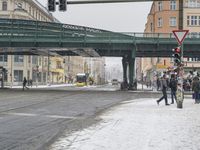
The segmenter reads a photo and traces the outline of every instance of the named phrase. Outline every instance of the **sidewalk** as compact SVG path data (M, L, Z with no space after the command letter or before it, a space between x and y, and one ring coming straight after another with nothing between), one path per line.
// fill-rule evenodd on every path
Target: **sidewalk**
M158 90L154 87L149 87L147 88L146 84L145 86L144 84L142 89L142 84L138 84L137 91L129 91L132 92L143 92L158 93L162 93L162 91L161 90L157 91ZM184 91L184 95L192 95L193 91ZM168 97L169 97L171 92L170 93L170 89L166 92L168 93Z
M163 100L158 107L155 99L139 99L122 103L122 105L117 106L102 114L100 117L102 120L101 122L86 129L72 133L71 135L66 134L51 146L50 150L118 150L200 150L200 115L200 104L194 104L194 100L188 98L184 100L183 109L177 109L175 104L169 106L165 106Z

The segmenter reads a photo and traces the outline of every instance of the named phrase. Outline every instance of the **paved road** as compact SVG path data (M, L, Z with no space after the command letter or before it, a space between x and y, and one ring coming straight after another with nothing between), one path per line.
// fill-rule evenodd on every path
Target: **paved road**
M61 135L64 130L69 132L83 128L88 126L98 121L93 118L97 115L106 109L117 104L122 101L127 100L132 100L137 98L146 97L155 97L155 94L145 93L136 93L125 91L115 91L116 88L106 87L79 88L71 87L62 87L56 89L52 88L48 89L32 89L25 91L20 90L22 89L10 89L0 90L0 149L7 150L41 150L48 149L48 146Z

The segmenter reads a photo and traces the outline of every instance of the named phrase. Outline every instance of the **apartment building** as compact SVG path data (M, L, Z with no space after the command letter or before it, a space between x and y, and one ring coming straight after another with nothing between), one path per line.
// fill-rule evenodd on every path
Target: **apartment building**
M149 15L148 13L147 21L144 32L147 33L172 33L172 31L178 29L179 25L179 1L177 0L171 0L167 1L153 1L151 9ZM183 15L183 29L188 30L189 30L190 34L190 36L200 36L200 0L184 0ZM150 80L155 72L156 71L160 72L167 69L168 67L173 66L173 58L142 58L141 63L141 69L148 80ZM184 58L185 64L185 72L195 69L193 68L198 69L200 66L199 62L199 58L186 58L188 57Z
M0 65L7 69L7 73L5 77L5 83L8 85L21 85L24 76L28 79L33 80L33 83L37 84L56 83L66 83L71 78L75 79L76 74L84 72L84 63L85 59L82 57L70 57L72 56L64 57L58 57L38 56L34 56L12 55L0 55ZM0 18L24 19L29 20L35 20L49 22L60 22L55 18L50 14L47 9L43 6L36 0L0 0ZM98 66L93 66L94 68L98 68ZM19 51L23 49L18 48ZM9 50L8 48L3 50Z
M23 82L23 77L26 77L28 79L32 79L34 83L35 82L40 83L45 83L47 82L48 62L47 57L43 56L33 56L13 55L0 55L0 66L2 66L6 68L7 69L7 73L5 78L5 82L9 85L16 85L21 84L22 80ZM0 18L22 19L31 20L35 20L49 22L53 22L57 21L42 5L35 0L0 0ZM23 50L22 48L18 48L17 50Z

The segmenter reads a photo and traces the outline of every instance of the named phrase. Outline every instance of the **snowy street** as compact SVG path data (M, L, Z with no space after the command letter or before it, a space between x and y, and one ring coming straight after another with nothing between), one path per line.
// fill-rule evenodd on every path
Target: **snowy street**
M156 99L151 98L147 99L138 99L136 100L123 102L119 105L110 109L110 110L103 113L99 116L102 120L98 123L86 129L81 130L75 132L71 134L67 133L67 132L60 138L51 146L50 150L66 150L64 149L73 150L200 150L200 144L200 104L194 104L194 100L188 97L184 100L183 109L177 109L175 104L169 106L165 106L163 100L158 107L156 103ZM171 102L171 99L168 101Z

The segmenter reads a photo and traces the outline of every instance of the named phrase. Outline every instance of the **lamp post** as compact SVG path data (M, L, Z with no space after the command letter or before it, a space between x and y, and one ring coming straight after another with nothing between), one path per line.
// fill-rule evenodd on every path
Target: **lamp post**
M13 83L13 55L11 55L11 68L10 73L11 85L10 85L12 89Z
M48 51L48 60L47 73L47 83L50 87L50 62L49 53L49 49Z

